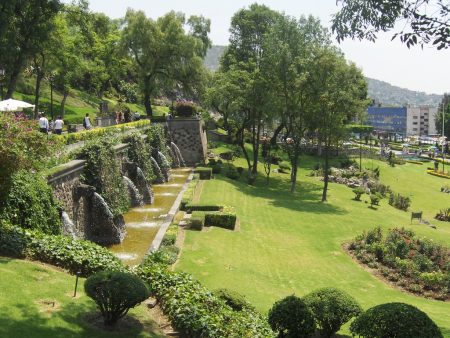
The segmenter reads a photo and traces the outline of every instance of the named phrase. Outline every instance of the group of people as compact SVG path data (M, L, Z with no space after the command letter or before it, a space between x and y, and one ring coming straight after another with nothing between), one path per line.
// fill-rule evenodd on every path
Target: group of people
M58 116L56 120L55 121L51 120L49 121L46 117L45 113L40 113L38 122L39 126L40 132L47 134L51 131L52 132L58 135L61 135L63 130L64 122L62 118L62 116ZM87 130L92 128L92 125L89 116L88 112L83 119L83 127Z

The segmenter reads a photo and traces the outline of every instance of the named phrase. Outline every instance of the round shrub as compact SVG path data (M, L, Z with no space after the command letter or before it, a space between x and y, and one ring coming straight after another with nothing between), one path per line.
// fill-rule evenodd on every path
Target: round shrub
M214 174L218 174L220 173L222 169L221 165L217 164L216 164L212 166L212 173Z
M365 193L365 190L361 187L357 187L352 190L355 194L354 200L359 201L361 200L361 196Z
M362 311L362 309L354 298L348 294L336 288L325 288L314 291L303 298L306 304L311 310L322 334L325 337L332 337L337 332L338 332L342 325L349 321L353 317L358 316Z
M307 337L315 332L315 324L313 314L302 299L299 298L294 295L291 295L275 303L269 311L268 317L268 321L272 329L276 332L278 332L278 337L291 338L298 338Z
M427 314L415 307L404 303L386 303L371 308L355 319L350 328L352 334L364 337L379 338L391 337L396 338L439 338L443 336L436 324L429 318Z
M147 287L141 279L133 274L121 272L114 272L102 271L91 276L86 280L84 286L86 294L96 302L102 314L105 325L110 326L114 325L119 319L126 315L128 311L149 297L149 292Z
M279 172L284 173L286 173L291 170L291 167L289 163L285 161L284 161L280 163L279 164Z
M191 117L197 114L197 108L195 104L190 102L177 102L175 109L176 116L183 117Z

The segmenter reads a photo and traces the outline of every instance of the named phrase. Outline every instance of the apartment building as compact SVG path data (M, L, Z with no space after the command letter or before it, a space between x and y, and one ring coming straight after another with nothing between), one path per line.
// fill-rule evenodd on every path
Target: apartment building
M423 107L407 107L407 126L406 135L417 135L421 136L426 135L434 135L438 133L436 129L435 123L437 111L437 107L421 106Z

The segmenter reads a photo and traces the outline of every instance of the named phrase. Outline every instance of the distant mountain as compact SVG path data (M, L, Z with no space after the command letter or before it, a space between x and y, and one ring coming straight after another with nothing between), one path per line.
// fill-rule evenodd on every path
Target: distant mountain
M407 89L394 86L386 82L366 77L366 80L368 84L368 91L369 97L382 106L402 106L407 105L418 106L423 105L438 106L442 99L442 95L432 94L427 94L423 92L409 90ZM217 70L219 67L219 61L227 46L220 46L216 45L211 47L208 51L204 61L206 67L211 70Z

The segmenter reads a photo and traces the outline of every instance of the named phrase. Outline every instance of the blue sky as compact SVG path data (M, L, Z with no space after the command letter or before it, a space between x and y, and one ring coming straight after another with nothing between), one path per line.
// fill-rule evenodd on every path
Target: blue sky
M390 34L382 34L376 43L347 40L339 45L348 59L355 62L363 71L366 76L385 81L395 85L409 89L439 94L450 91L450 68L447 64L450 60L450 51L439 51L425 46L423 50L419 47L409 49L398 41L391 41ZM143 10L149 17L156 18L171 10L181 11L187 15L200 14L211 19L211 32L210 37L214 44L225 45L228 41L228 31L231 17L238 10L256 1L236 0L219 1L195 0L167 0L163 1L149 0L90 0L90 7L93 11L102 12L113 18L123 17L127 8ZM266 0L256 2L265 4L271 8L296 17L311 14L320 18L324 26L329 27L332 14L337 11L336 0Z

